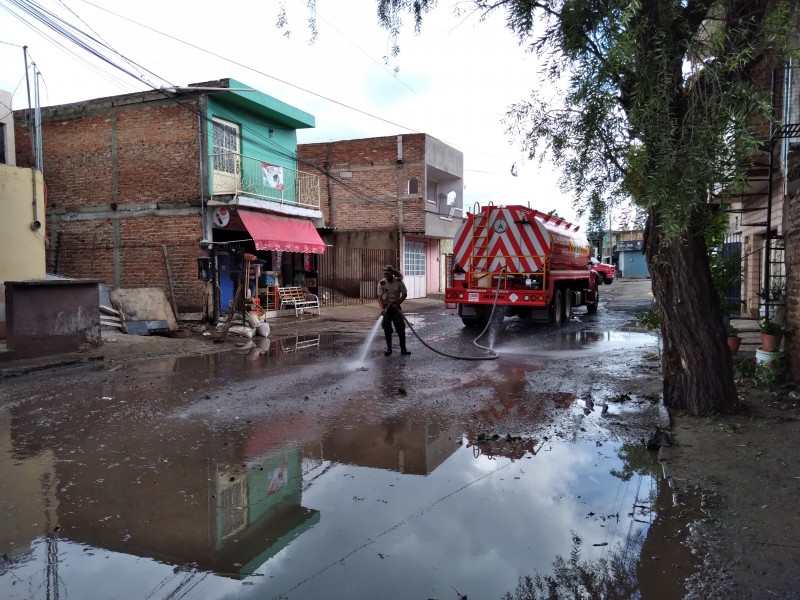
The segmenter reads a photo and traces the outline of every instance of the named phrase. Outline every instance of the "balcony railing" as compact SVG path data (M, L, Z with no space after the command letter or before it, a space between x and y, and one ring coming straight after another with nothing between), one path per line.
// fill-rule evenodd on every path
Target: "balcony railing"
M212 196L229 195L239 195L312 209L320 210L320 191L319 176L234 153L213 154L209 158L210 188Z

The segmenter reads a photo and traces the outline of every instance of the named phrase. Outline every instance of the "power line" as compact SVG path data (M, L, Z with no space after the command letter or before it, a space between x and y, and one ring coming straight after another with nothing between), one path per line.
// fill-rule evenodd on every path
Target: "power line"
M71 42L100 60L119 70L133 78L141 81L151 87L157 87L153 83L114 62L102 53L96 46L110 51L124 60L130 65L138 67L144 71L145 69L117 52L101 41L86 33L39 4L30 0L5 0L48 28L64 37ZM165 79L161 81L168 83Z
M274 80L303 92L356 112L369 117L414 133L422 133L410 128L393 122L312 91L269 74L254 68L196 45L160 31L104 8L86 0L80 0L83 2L119 18L125 20L138 26L215 57L223 60Z
M79 28L33 2L22 0L7 0L46 27L54 31L111 66L147 85L153 89L161 91L170 99L199 117L203 123L208 124L208 116L180 101L177 97L166 95L167 92L158 88L144 77L135 74L112 60L91 44L95 44L125 60L128 64L142 69L162 81L167 82L167 80L131 61L115 50L107 43L87 34ZM395 203L399 200L396 196L364 186L346 182L329 172L301 159L295 154L255 130L244 128L252 137L242 137L247 141L260 148L318 171L362 199L369 202ZM18 15L12 12L14 16L58 46L71 53L63 44L47 36ZM115 15L147 29L152 29L119 15ZM70 12L83 22L77 14ZM93 6L97 5L84 1ZM224 92L226 87L219 90Z
M159 90L153 83L121 66L92 46L89 42L95 43L118 56L132 66L141 67L115 50L105 42L101 42L75 26L54 15L34 2L24 2L24 0L8 0L31 17L53 31L115 68L145 84L155 90ZM380 200L360 190L312 164L299 160L297 155L254 130L248 130L253 137L244 139L265 150L298 163L303 163L317 170L366 200ZM72 54L64 45L50 37L14 12L10 13L41 35ZM165 96L199 117L208 125L208 117L173 96ZM387 201L396 203L397 199L376 190L370 190L364 186L367 191L380 196L387 196ZM165 83L167 80L148 70L143 69ZM71 11L80 20L85 23L77 14Z
M352 45L360 52L366 56L369 60L373 62L390 75L399 83L416 95L420 95L416 91L387 69L385 65L376 60L367 52L359 46L350 38L338 29L329 21L317 12L316 14L316 18L326 23L343 38Z

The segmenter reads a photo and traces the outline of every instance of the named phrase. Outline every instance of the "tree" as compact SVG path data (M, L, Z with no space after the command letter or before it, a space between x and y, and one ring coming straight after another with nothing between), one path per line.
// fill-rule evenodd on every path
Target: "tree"
M587 227L586 236L593 249L593 253L602 257L602 246L603 238L606 233L611 233L607 219L605 204L595 203L590 210Z
M473 0L473 7L484 14L504 9L508 26L524 47L539 54L545 62L547 77L566 88L562 96L553 101L534 92L530 98L515 105L507 116L508 131L517 135L529 158L549 157L562 169L564 187L575 191L579 207L631 199L646 211L645 250L662 330L663 397L666 406L695 414L736 412L738 405L732 365L710 269L705 233L714 220L715 206L708 201L715 193L742 180L757 146L751 127L756 120L768 118L769 90L755 79L783 59L796 0L486 0ZM424 15L436 4L435 0L377 0L379 21L394 35L399 31L402 14L411 14L419 31Z

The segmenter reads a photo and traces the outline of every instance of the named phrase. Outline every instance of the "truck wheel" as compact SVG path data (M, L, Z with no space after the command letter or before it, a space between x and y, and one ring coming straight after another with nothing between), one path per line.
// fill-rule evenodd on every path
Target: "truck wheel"
M563 319L564 323L568 323L572 316L572 294L569 289L565 289L563 293L564 293L564 317Z
M564 307L563 296L561 290L555 289L552 305L552 321L554 324L559 326L563 324L564 320Z
M603 275L603 282L605 285L609 285L613 283L613 279L605 275Z
M594 302L588 302L586 303L588 314L595 314L597 311L599 303L599 286L595 293L595 298Z

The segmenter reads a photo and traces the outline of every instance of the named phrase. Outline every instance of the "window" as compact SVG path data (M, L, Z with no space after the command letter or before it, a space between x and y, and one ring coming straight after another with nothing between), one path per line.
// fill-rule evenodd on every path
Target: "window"
M238 154L238 129L232 124L214 120L212 133L213 141L213 166L215 171L231 173L235 173L236 159L236 154Z
M455 207L457 193L452 190L447 193L438 193L438 211L440 215L452 216L451 209Z
M426 272L426 244L423 242L406 242L404 254L404 276L425 276Z
M0 123L0 164L8 164L8 160L6 156L6 123Z
M411 178L408 180L407 195L415 195L419 193L419 183L417 178Z

